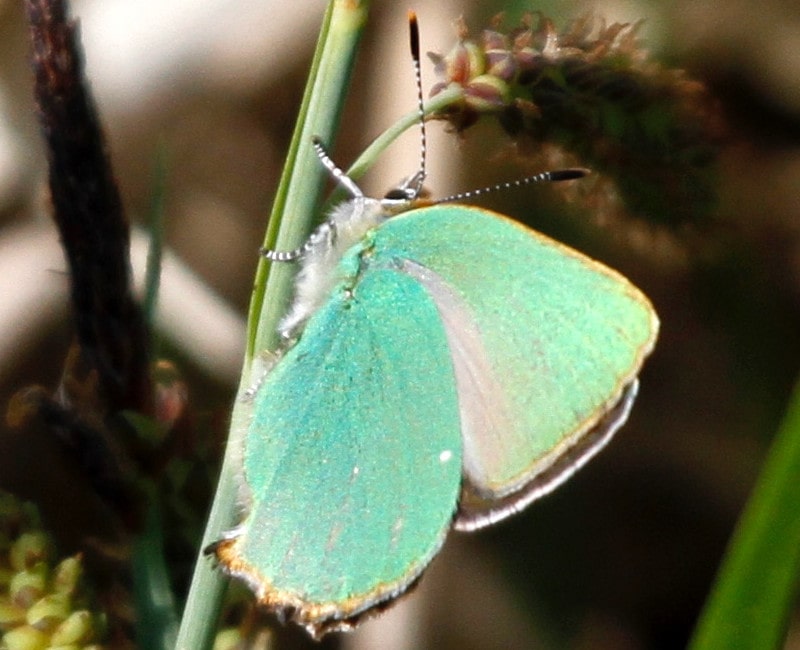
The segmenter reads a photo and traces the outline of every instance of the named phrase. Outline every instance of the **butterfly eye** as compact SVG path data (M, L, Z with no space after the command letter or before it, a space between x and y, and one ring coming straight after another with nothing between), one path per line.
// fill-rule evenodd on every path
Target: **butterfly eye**
M384 196L384 201L392 203L397 202L405 202L412 201L415 197L415 191L409 187L400 187L389 190Z

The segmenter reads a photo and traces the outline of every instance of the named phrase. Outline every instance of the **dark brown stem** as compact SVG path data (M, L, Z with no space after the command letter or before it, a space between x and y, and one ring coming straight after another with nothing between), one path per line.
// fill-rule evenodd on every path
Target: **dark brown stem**
M110 414L126 408L150 413L150 390L148 372L147 336L141 311L132 294L129 252L129 230L112 170L101 127L85 77L75 21L68 20L65 0L27 0L35 79L35 96L48 150L49 176L54 219L59 230L69 266L73 307L79 348L86 366L98 373L99 387Z

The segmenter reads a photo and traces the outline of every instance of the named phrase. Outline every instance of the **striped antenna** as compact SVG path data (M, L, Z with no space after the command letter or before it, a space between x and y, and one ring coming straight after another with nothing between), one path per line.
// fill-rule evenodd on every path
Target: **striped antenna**
M363 192L349 176L335 164L322 143L319 137L314 136L312 140L312 144L320 161L333 177L342 187L348 191L353 198L364 198Z
M273 262L293 262L301 258L315 247L318 242L326 238L333 227L329 222L323 222L312 232L303 245L293 250L287 251L280 251L263 248L260 249L260 255L265 258Z
M311 234L302 246L290 251L278 251L264 248L260 249L260 255L273 262L292 262L301 258L315 248L320 242L331 239L332 233L335 237L335 224L329 220L320 224ZM354 199L363 199L364 195L362 191L354 181L340 168L335 164L319 138L315 135L312 140L312 145L320 161L337 182L349 192Z
M417 92L417 102L420 132L420 162L418 172L412 177L413 189L413 198L417 198L422 192L427 173L426 169L427 149L427 138L425 121L423 92L421 74L420 47L420 41L417 17L414 11L408 11L409 25L410 47L414 69Z
M578 179L587 176L591 171L584 168L569 168L561 170L543 172L523 178L486 187L454 194L434 201L435 204L463 201L482 195L504 190L517 188L540 182L557 182Z

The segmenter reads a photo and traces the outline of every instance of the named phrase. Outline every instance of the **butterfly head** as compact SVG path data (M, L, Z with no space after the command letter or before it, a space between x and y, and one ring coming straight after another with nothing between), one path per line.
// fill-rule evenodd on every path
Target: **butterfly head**
M389 190L380 201L382 208L390 215L395 215L413 208L426 206L430 204L430 192L423 186L424 178L424 174L421 170L405 179L398 185Z

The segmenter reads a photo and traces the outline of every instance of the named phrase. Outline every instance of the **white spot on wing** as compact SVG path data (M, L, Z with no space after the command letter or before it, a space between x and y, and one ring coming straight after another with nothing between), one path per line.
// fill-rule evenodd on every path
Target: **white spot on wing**
M403 260L402 270L422 283L434 301L441 317L447 338L456 377L463 445L463 469L470 482L480 488L488 488L492 482L491 477L496 474L496 466L507 452L504 443L515 429L514 423L510 417L505 392L496 378L487 355L476 323L463 299L438 275L429 269L410 260Z
M440 463L446 463L450 461L452 459L453 455L452 450L447 449L449 450L444 450L440 453L439 458Z

